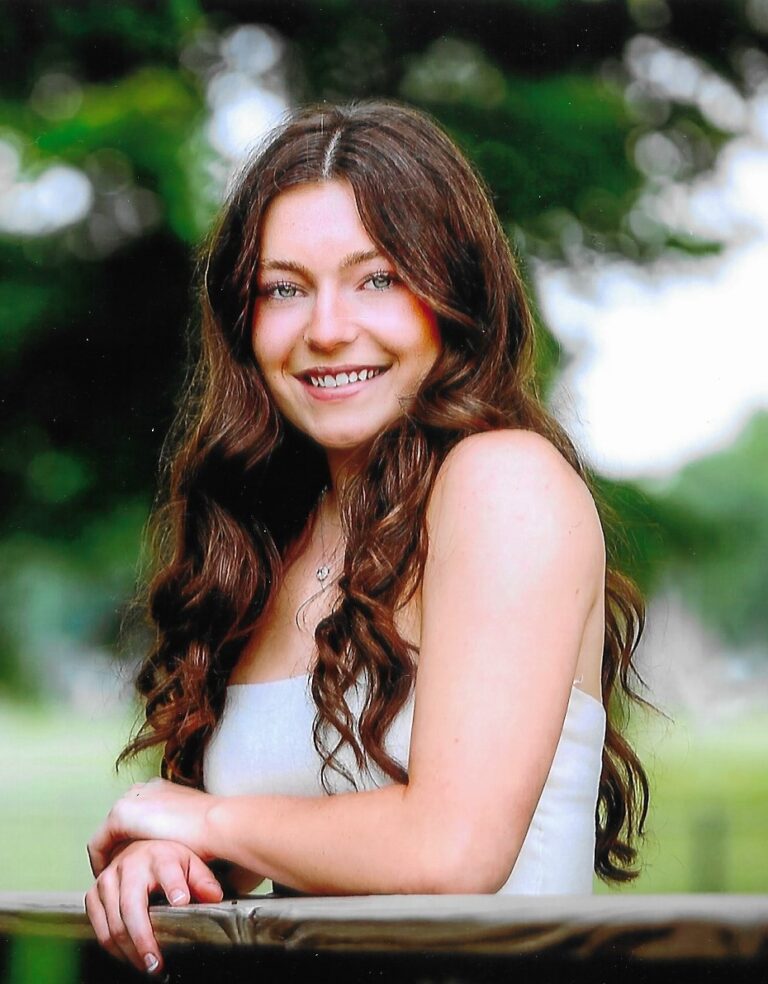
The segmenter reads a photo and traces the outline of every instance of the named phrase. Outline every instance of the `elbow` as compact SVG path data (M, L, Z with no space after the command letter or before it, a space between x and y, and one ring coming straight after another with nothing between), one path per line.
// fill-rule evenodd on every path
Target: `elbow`
M458 895L479 894L496 894L508 879L511 869L503 868L489 858L484 864L468 860L464 863L445 864L441 870L434 872L430 880L431 884L428 894L454 894Z
M509 878L518 850L510 857L509 845L499 845L493 838L473 838L445 837L440 839L439 849L435 850L435 840L431 843L430 848L417 851L422 863L413 866L417 884L410 889L414 894L496 894Z
M487 895L496 894L504 884L509 873L502 877L498 877L491 873L487 873L471 868L463 868L455 871L443 871L436 874L423 889L421 894L472 895Z

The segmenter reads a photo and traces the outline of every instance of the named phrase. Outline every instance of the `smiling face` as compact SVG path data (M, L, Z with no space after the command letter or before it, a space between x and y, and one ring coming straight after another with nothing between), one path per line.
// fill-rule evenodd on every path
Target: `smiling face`
M284 416L333 455L346 455L368 444L384 429L401 415L442 349L435 314L398 279L393 262L381 254L362 225L351 186L343 180L300 185L279 195L268 208L262 226L257 296L252 324L253 351L274 401Z

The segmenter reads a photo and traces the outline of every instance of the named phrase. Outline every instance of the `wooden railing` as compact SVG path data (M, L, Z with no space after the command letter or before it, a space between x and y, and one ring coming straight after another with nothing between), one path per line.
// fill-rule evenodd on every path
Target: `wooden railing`
M384 896L329 898L252 897L218 904L152 908L152 921L166 959L170 980L182 982L315 982L445 982L503 981L537 984L675 982L768 984L768 895L631 896L572 897L436 896ZM95 943L79 897L68 895L0 895L0 980L24 984L65 984L138 980L142 976L106 956Z

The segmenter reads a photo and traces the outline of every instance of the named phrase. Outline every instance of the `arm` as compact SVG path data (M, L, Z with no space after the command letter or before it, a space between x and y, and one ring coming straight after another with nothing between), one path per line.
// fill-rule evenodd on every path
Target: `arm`
M505 430L463 440L442 466L428 509L430 548L422 588L422 634L408 785L323 798L259 797L216 798L193 792L157 789L155 802L142 802L141 814L117 816L100 841L107 842L133 823L145 823L146 836L177 837L206 857L221 857L302 891L317 893L492 892L504 883L518 854L548 772L560 734L587 616L602 595L604 570L602 535L594 505L585 486L547 441L527 432ZM183 806L183 793L201 798Z
M408 785L326 799L245 798L213 804L209 819L211 843L233 860L302 890L322 893L494 891L503 884L516 859L550 767L561 730L586 618L602 593L604 556L599 522L589 492L557 453L534 434L505 432L485 435L463 442L442 468L429 508L430 551L424 577L422 637Z

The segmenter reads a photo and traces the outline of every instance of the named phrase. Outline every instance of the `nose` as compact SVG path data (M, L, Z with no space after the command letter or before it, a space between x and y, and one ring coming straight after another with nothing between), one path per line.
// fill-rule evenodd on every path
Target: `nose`
M317 289L304 330L304 340L309 348L319 351L330 351L351 342L356 338L358 329L349 306L345 304L338 288L333 286Z

